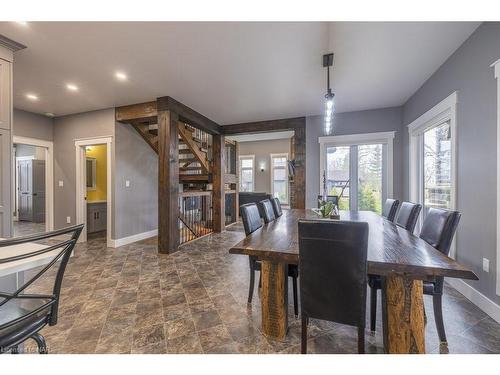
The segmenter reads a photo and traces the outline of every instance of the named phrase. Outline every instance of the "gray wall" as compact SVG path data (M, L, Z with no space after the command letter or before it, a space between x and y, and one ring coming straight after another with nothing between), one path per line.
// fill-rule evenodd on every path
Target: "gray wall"
M75 152L75 140L81 138L86 138L110 136L114 136L115 116L113 108L65 116L54 119L54 219L55 229L67 226L66 219L67 215L71 217L71 223L74 224L76 215L76 174L75 169L76 165ZM64 182L64 186L60 187L58 183L59 179ZM113 170L114 160L112 160L112 168ZM113 149L111 154L114 155Z
M53 139L53 129L54 119L41 115L29 112L14 108L13 113L13 135L52 141Z
M402 120L402 107L394 107L389 108L361 111L341 113L336 114L334 120L334 131L335 135L341 135L367 133L377 132L396 131L394 142L394 182L393 197L400 199L403 195L402 185L403 151L403 132L401 128ZM317 196L319 192L320 164L320 154L318 138L324 135L324 123L323 116L312 116L306 118L306 148L307 152L306 161L306 208L312 208L317 206Z
M271 192L270 153L286 153L290 154L290 139L278 139L274 140L259 141L245 142L239 142L239 155L255 155L255 181L254 192L266 192L270 194ZM264 172L261 172L261 164L264 164Z
M480 281L468 283L500 305L500 297L495 293L497 256L496 252L496 172L496 82L491 64L500 58L500 22L482 24L460 48L456 51L404 105L403 120L405 127L454 91L458 89L457 124L458 147L457 194L457 207L463 213L457 235L457 257L458 261L471 267L479 277ZM405 128L404 133L405 160L404 165L405 174L403 183L405 198L409 197L408 179L408 134ZM482 272L482 257L490 259L490 273Z
M158 207L158 156L133 128L129 125L116 122L115 133L115 200L114 209L115 223L114 238L121 238L157 229ZM130 180L130 187L125 187L125 180Z

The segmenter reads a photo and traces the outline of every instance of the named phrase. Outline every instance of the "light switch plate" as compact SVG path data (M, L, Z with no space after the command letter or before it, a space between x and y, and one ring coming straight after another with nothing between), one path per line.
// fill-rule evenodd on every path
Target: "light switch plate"
M125 186L128 187L130 187L130 181L128 180L125 181Z
M58 182L58 186L60 187L63 187L64 183L63 180L59 180Z
M483 271L488 272L489 272L489 259L485 258L483 258Z
M67 216L66 220L69 225L71 222L71 217L69 216Z

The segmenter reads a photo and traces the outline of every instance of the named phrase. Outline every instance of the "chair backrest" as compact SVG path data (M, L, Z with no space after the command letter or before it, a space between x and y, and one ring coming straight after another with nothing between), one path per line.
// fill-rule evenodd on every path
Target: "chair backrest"
M276 218L282 216L282 211L281 204L278 198L274 197L276 198L272 198L271 201L274 212Z
M256 203L249 203L244 205L240 206L240 215L242 219L244 227L245 233L247 236L255 231L261 227L262 227L262 220L257 207Z
M344 324L356 325L360 327L365 327L367 264L368 224L361 222L312 220L300 220L298 224L299 246L299 265L302 314L308 317L332 321Z
M328 195L327 197L327 201L329 201L333 202L334 205L338 205L338 203L339 197L335 195ZM322 195L318 195L318 208L320 208L320 206L319 201L323 199L323 197Z
M260 202L259 203L260 211L263 219L266 224L276 219L274 212L273 207L270 200L268 199L267 199Z
M414 232L414 229L422 207L420 204L418 204L407 202L403 202L400 208L395 222L397 225L402 227L412 233Z
M399 200L391 199L387 199L384 205L382 212L382 216L386 218L388 220L392 222L394 222L399 205Z
M436 208L430 208L425 216L425 217L419 237L447 256L449 253L451 244L461 216L460 212Z
M4 258L0 258L0 264L15 262L35 257L39 257L45 254L51 254L47 258L47 263L40 266L42 269L36 269L34 276L27 280L13 292L0 291L0 297L4 298L0 303L0 309L4 305L13 300L28 300L34 302L38 301L40 303L31 303L32 308L24 315L0 325L0 330L28 319L42 311L50 309L50 317L49 324L54 326L57 322L59 298L64 274L69 258L80 235L84 225L80 224L55 231L21 237L0 241L0 255L2 247L31 243L42 240L50 240L48 246L41 249L36 249L31 252ZM52 294L37 294L30 291L23 293L39 279L43 276L49 274L53 266L56 268L54 283L52 289ZM71 235L69 239L56 239L55 237L67 235Z

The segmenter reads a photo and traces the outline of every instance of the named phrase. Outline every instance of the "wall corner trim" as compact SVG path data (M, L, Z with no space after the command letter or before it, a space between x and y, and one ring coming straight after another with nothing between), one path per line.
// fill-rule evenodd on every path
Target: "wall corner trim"
M158 234L158 229L154 230L137 234L130 236L117 239L111 239L111 248L115 248L146 239L157 236Z
M490 66L494 68L494 75L496 80L497 92L497 96L496 100L497 106L497 146L496 144L497 152L497 167L496 165L497 181L497 223L496 252L497 259L496 288L496 294L500 296L500 58Z
M450 284L451 286L462 294L473 303L492 318L500 324L500 306L468 284L464 281L459 279L446 278L446 282Z

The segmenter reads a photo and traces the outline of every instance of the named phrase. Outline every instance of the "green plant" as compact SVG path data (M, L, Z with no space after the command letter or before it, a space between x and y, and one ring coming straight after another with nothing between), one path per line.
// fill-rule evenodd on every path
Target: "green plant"
M320 204L319 212L320 212L322 217L324 218L328 218L332 214L334 206L333 202L329 201L327 201L319 200L319 206Z

